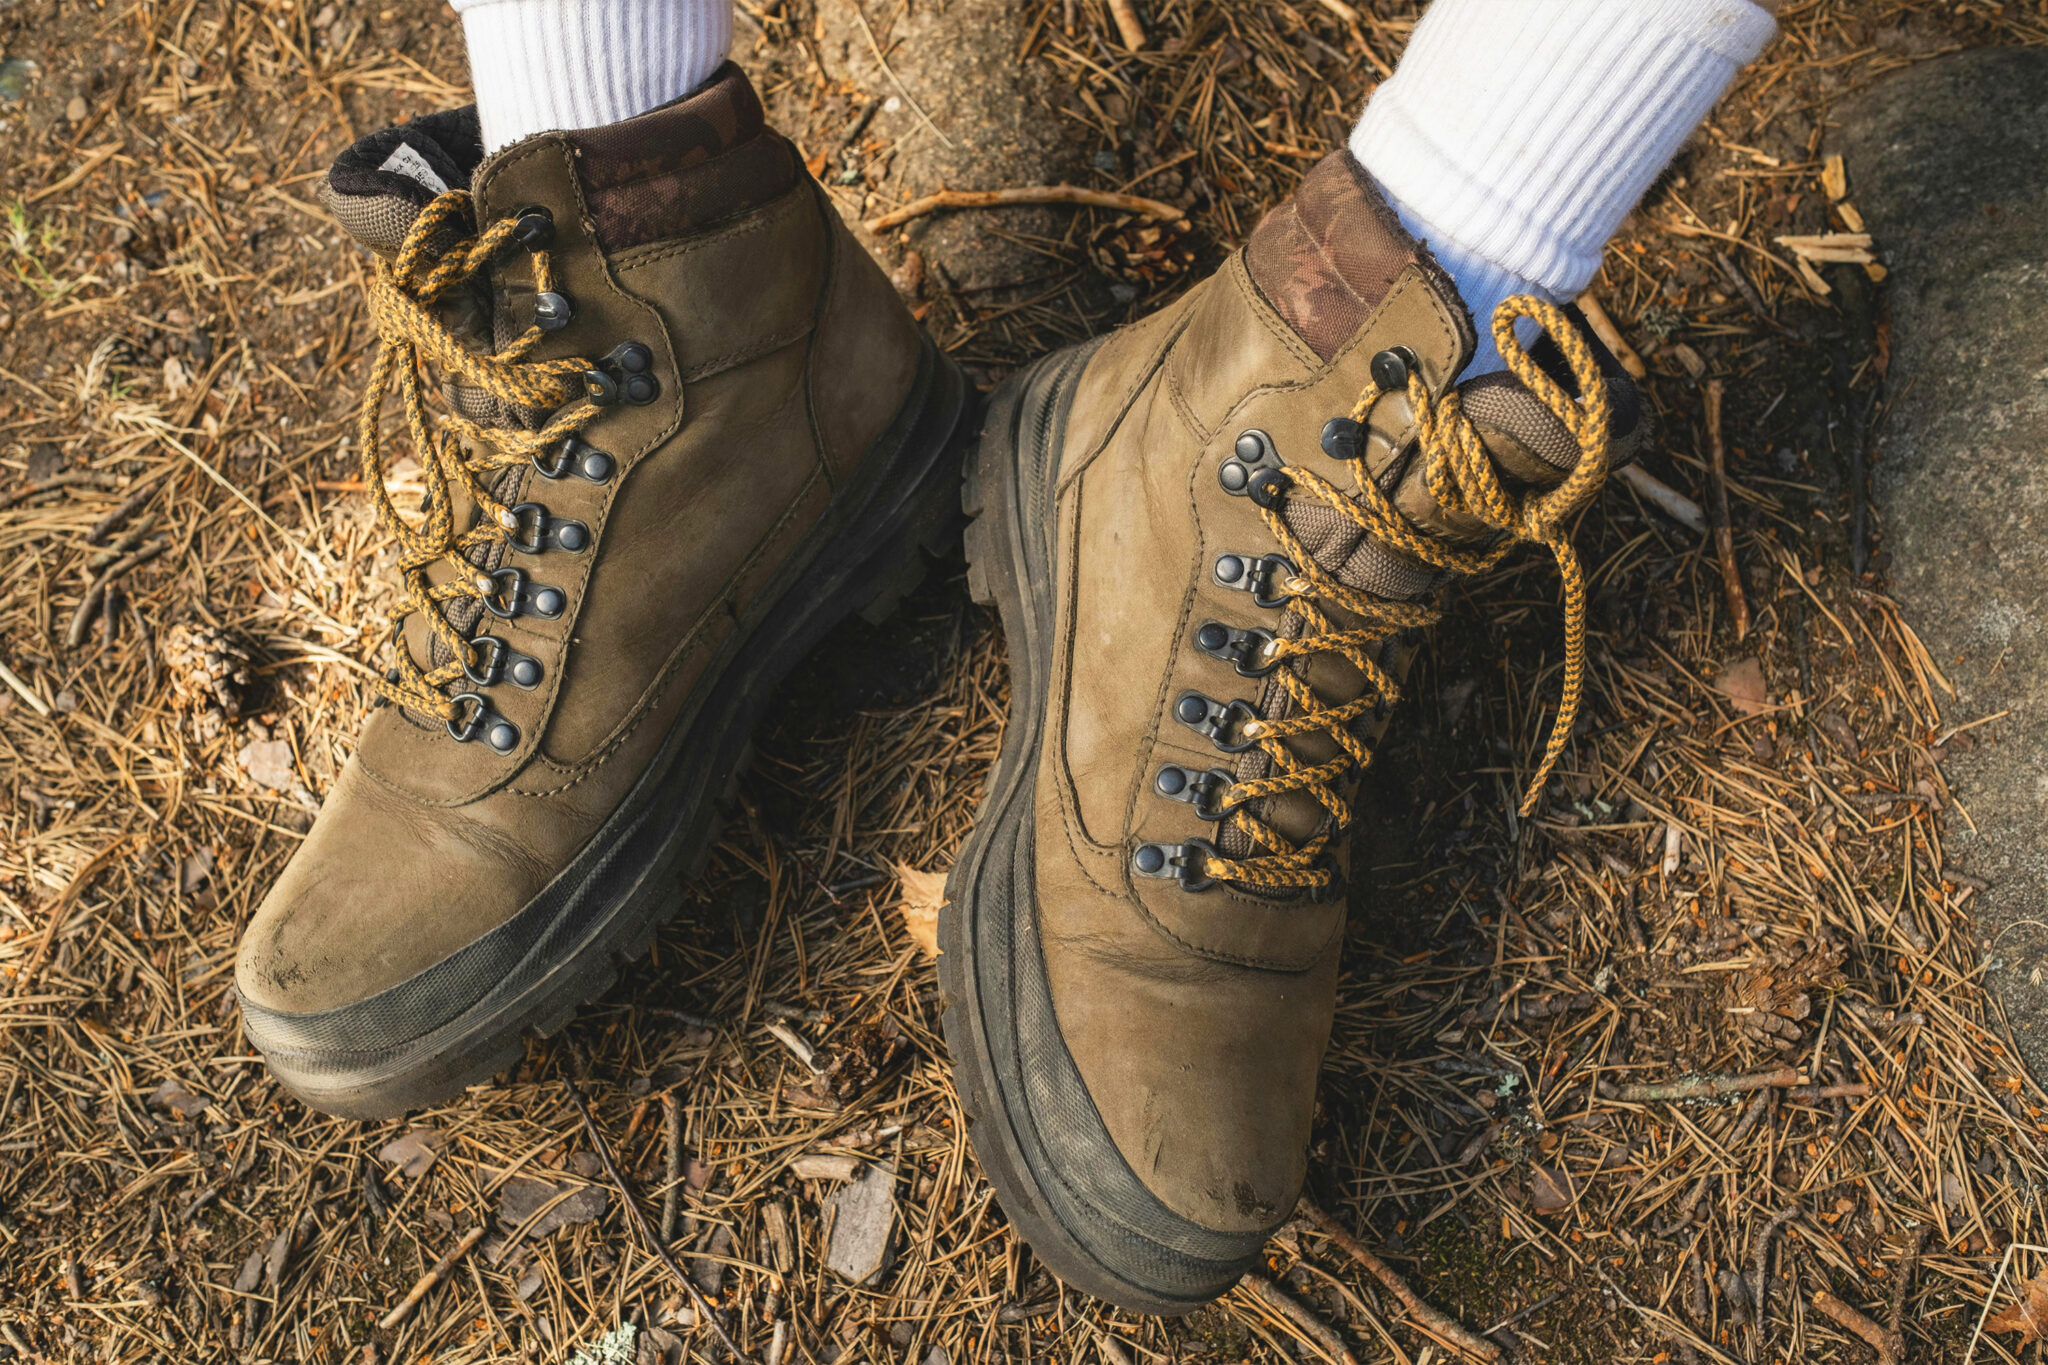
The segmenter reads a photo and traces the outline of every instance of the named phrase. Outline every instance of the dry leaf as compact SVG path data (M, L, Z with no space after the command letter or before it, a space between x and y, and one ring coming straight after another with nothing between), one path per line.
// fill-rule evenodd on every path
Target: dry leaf
M1764 678L1759 660L1752 658L1745 658L1723 668L1712 684L1713 688L1728 698L1744 716L1757 714L1768 708L1768 700Z
M447 1140L444 1134L432 1127L412 1130L386 1144L378 1154L380 1160L398 1166L401 1174L408 1179L416 1179L427 1172L437 1161Z
M1570 1177L1560 1169L1555 1171L1539 1164L1531 1164L1528 1184L1531 1207L1537 1214L1553 1214L1562 1212L1571 1206L1575 1197Z
M2025 1283L2021 1290L2020 1301L1992 1316L1985 1324L1987 1330L1998 1332L2018 1332L2021 1338L2014 1349L2021 1350L2048 1334L2048 1270L2044 1270Z
M900 913L910 937L928 958L936 959L939 955L938 936L939 911L945 900L946 872L921 871L899 863L896 868L901 896Z
M526 1235L536 1242L560 1227L592 1221L605 1214L611 1197L603 1188L595 1186L576 1187L527 1176L513 1176L502 1188L497 1216L505 1223L515 1228L535 1218Z

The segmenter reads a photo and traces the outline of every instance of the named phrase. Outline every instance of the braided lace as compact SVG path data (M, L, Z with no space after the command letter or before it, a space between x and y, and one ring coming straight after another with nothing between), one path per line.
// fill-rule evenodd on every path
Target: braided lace
M1471 576L1491 570L1520 543L1536 544L1552 554L1563 582L1566 649L1563 691L1543 757L1528 787L1520 813L1531 815L1576 720L1584 689L1586 589L1583 570L1570 538L1570 523L1596 493L1606 475L1609 415L1605 382L1588 346L1556 306L1524 294L1507 299L1494 314L1491 333L1511 373L1568 429L1581 454L1572 472L1554 490L1515 497L1505 489L1456 389L1437 399L1412 368L1406 386L1430 492L1445 513L1467 515L1498 534L1491 546L1462 549L1414 528L1372 479L1361 457L1348 460L1357 494L1349 495L1308 469L1289 467L1290 496L1311 495L1352 520L1361 531L1434 568ZM1334 878L1324 854L1353 816L1339 786L1349 773L1370 763L1371 750L1352 728L1367 712L1399 700L1399 686L1374 657L1381 643L1400 631L1434 622L1442 613L1422 604L1387 601L1346 586L1322 571L1276 509L1261 508L1263 518L1293 564L1304 566L1277 585L1302 623L1297 639L1273 639L1260 660L1272 664L1330 653L1345 659L1365 676L1362 694L1340 705L1326 705L1292 666L1273 673L1293 701L1292 715L1246 722L1239 733L1258 744L1271 760L1271 776L1232 783L1223 810L1260 852L1238 859L1206 854L1203 875L1265 890L1326 888ZM1296 791L1309 792L1329 813L1314 836L1297 845L1252 811L1254 802ZM1575 403L1528 355L1513 331L1522 317L1536 321L1560 348L1583 397ZM1342 752L1324 763L1305 764L1285 744L1290 737L1328 733ZM1362 424L1386 392L1370 381L1349 415ZM1340 627L1324 604L1358 619L1356 626Z
M380 520L397 538L407 600L389 613L396 667L375 686L391 701L427 716L450 721L458 709L443 689L477 663L471 642L443 614L446 602L489 597L492 585L468 557L480 547L506 540L520 526L516 514L487 490L487 476L525 461L580 429L598 409L584 394L582 375L591 367L584 359L528 360L544 332L536 325L492 355L468 349L435 313L435 306L484 272L511 242L516 221L506 217L477 233L471 194L456 189L437 196L419 215L392 261L378 261L369 288L371 318L380 340L357 422L364 480ZM428 426L423 370L429 362L446 375L518 407L554 413L538 430L486 427L458 413L447 413L438 432ZM383 401L395 382L426 487L423 523L416 528L400 515L390 495L380 417ZM404 620L418 612L452 655L448 663L422 668L403 641ZM452 489L464 490L483 514L473 529L457 532ZM534 249L532 263L537 293L554 288L551 262L545 249ZM455 578L437 587L429 582L426 570L438 560L454 568ZM435 248L450 229L464 234L450 246Z

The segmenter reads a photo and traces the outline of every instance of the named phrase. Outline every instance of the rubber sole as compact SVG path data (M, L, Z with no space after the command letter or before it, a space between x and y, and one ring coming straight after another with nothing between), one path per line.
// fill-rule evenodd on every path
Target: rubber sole
M1007 380L991 397L980 440L968 463L963 496L970 593L1000 611L1011 664L1010 710L1001 750L976 822L948 881L948 905L941 911L939 975L946 1006L942 1022L973 1144L1006 1216L1043 1264L1068 1285L1127 1309L1162 1316L1186 1314L1227 1291L1252 1264L1266 1237L1215 1233L1181 1219L1145 1191L1102 1126L1053 1019L1037 938L1032 815L1050 675L1053 624L1052 493L1067 408L1093 344L1048 357Z
M411 981L319 1016L273 1014L244 1001L244 1026L283 1087L314 1109L344 1117L379 1120L445 1101L507 1070L520 1059L525 1036L554 1034L586 1002L610 987L678 908L677 881L700 875L719 834L719 807L733 799L750 750L750 735L778 685L837 624L858 612L879 621L922 579L926 554L945 554L961 532L957 466L972 425L977 396L961 371L925 338L916 383L895 420L862 461L858 483L841 492L808 559L790 566L780 591L762 595L693 693L646 772L568 866L507 924ZM383 1040L393 1019L424 1013L433 1021L395 1046ZM421 1006L452 997L459 1007Z

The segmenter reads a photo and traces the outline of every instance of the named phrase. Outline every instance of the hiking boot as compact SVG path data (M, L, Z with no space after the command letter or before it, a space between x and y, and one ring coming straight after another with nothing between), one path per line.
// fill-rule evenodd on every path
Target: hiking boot
M700 869L756 720L782 677L847 614L885 605L914 579L922 546L942 546L958 527L956 435L971 402L962 374L926 339L785 140L767 129L753 88L730 64L684 100L608 128L542 134L483 159L474 109L438 114L369 136L339 157L325 191L346 229L377 254L370 308L380 339L359 433L365 483L397 545L404 590L384 695L317 821L248 927L236 965L245 1029L283 1085L317 1110L368 1119L442 1100L518 1059L522 1030L550 1031L611 981L679 903L677 879ZM394 437L378 429L379 400L394 386L427 491L424 513L401 520L387 487ZM442 375L449 414L429 429L419 375L423 361Z
M945 1025L977 1152L1011 1223L1066 1283L1136 1311L1182 1313L1229 1289L1294 1207L1302 1184L1317 1075L1332 1023L1354 791L1384 729L1432 590L1533 540L1558 557L1567 594L1566 693L1545 771L1568 733L1582 673L1584 585L1567 531L1614 461L1630 456L1645 430L1635 390L1571 313L1525 298L1504 306L1494 328L1515 369L1453 385L1475 342L1455 287L1347 153L1323 160L1214 277L1150 319L1033 364L996 391L968 477L970 588L1001 608L1012 665L1009 726L976 828L951 876L941 935ZM1526 314L1548 331L1530 360L1508 325Z

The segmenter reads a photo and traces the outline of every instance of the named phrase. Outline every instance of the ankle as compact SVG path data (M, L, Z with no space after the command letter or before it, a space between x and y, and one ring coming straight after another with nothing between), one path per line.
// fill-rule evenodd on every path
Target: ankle
M731 41L732 11L728 0L450 0L462 18L486 153L543 131L594 128L627 119L677 99L704 83L726 58Z
M1351 153L1383 189L1412 233L1424 239L1457 281L1481 340L1481 359L1491 352L1491 311L1501 298L1523 291L1557 302L1577 296L1595 275L1607 240L1733 79L1775 31L1771 14L1748 0L1515 0L1435 0L1418 25L1396 71L1372 96L1350 138Z

